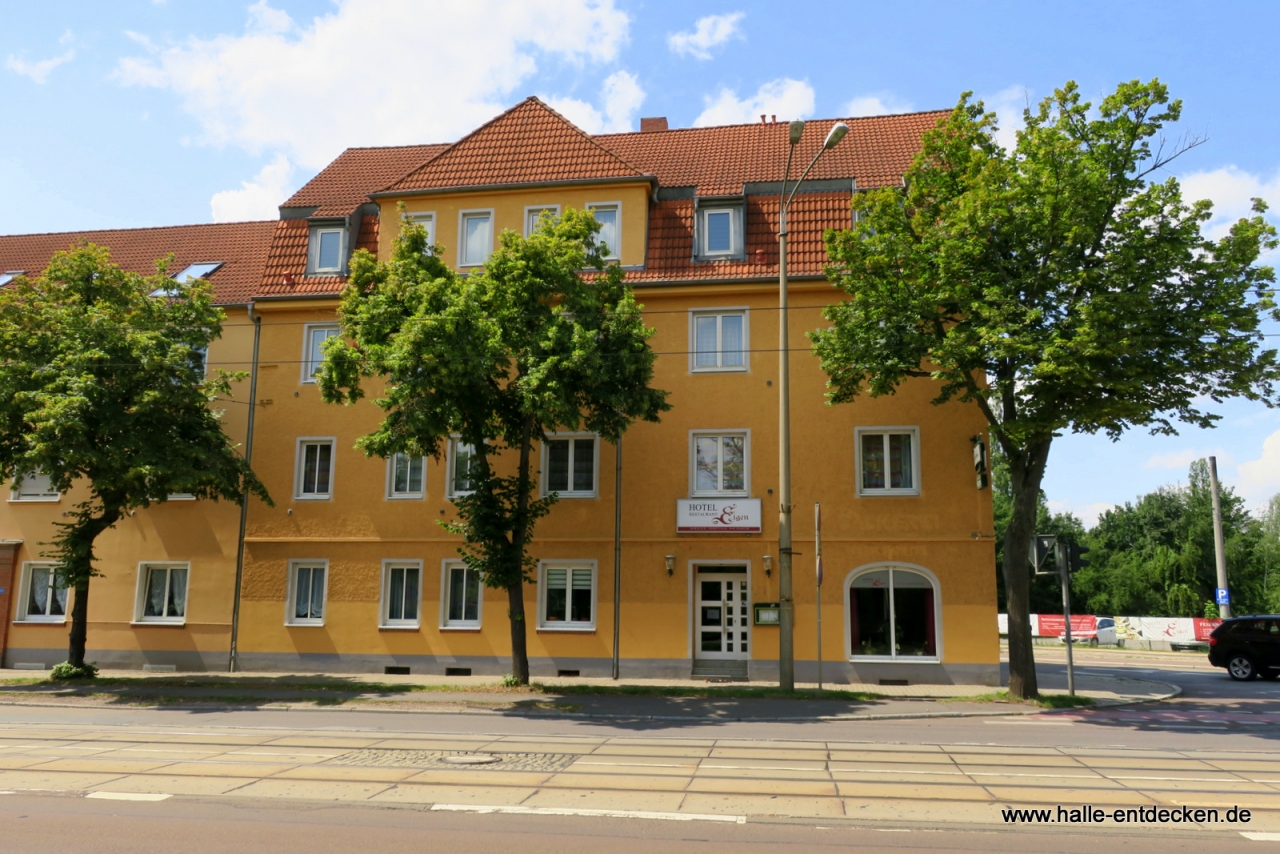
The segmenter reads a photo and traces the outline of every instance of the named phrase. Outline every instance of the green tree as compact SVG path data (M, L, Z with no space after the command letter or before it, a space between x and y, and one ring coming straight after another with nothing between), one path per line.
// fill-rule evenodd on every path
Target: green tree
M1237 396L1274 403L1275 351L1261 350L1260 317L1274 314L1271 268L1255 265L1261 252L1276 245L1275 230L1262 218L1263 204L1216 243L1201 234L1211 203L1185 203L1177 180L1148 181L1177 154L1151 142L1182 112L1162 83L1123 83L1094 110L1071 82L1024 115L1025 123L1011 152L996 143L996 118L964 95L952 113L927 135L902 187L885 187L855 195L853 229L828 233L829 275L848 297L825 312L833 326L812 335L828 377L831 403L850 401L862 393L883 396L916 376L937 382L937 403L959 400L978 406L1009 463L1014 505L1005 533L1003 571L1010 616L1010 692L1018 698L1037 694L1029 620L1029 580L1025 556L1036 524L1038 498L1053 439L1066 430L1118 437L1133 425L1173 434L1176 420L1207 428L1217 419L1201 403Z
M523 685L529 680L523 588L537 563L528 550L537 520L549 512L557 495L535 498L532 450L547 431L587 429L614 443L633 420L658 421L667 393L649 387L656 357L646 340L651 336L619 264L605 265L596 236L600 226L589 212L569 209L558 221L546 216L528 238L506 231L482 270L460 277L439 260L439 249L427 246L425 230L405 221L389 262L379 262L367 252L356 252L339 312L345 335L330 340L319 381L324 400L351 404L363 397L362 378L383 377L386 389L375 402L385 413L381 425L356 443L366 454L384 457L400 452L441 456L452 433L474 449L467 475L471 492L454 499L459 521L443 525L463 537L462 556L490 587L507 590L512 643L512 676ZM515 475L502 475L502 451L515 452Z
M171 493L191 493L198 498L241 502L249 491L270 504L269 496L224 432L215 400L230 393L229 381L240 377L223 371L206 377L204 351L220 333L224 313L213 304L211 287L201 279L179 284L165 275L167 260L158 261L156 275L130 274L111 263L108 249L86 243L54 255L44 273L33 279L19 278L0 291L0 476L9 479L42 472L58 492L84 486L89 496L65 514L52 543L58 581L74 591L68 661L74 668L84 668L90 578L95 575L94 544L98 536L115 525L124 514L166 500Z

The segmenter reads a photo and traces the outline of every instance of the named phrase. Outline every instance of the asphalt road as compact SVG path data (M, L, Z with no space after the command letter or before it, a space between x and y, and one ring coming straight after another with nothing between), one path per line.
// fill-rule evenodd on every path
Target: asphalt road
M1091 757L1124 757L1135 780L1173 779L1181 773L1215 803L1280 800L1280 773L1267 770L1247 795L1223 770L1186 772L1214 757L1275 768L1280 761L1280 684L1265 682L1237 683L1196 655L1077 650L1079 672L1163 681L1182 687L1182 697L1164 703L1018 717L938 718L917 720L780 722L596 721L528 716L425 715L333 710L249 711L128 708L0 707L0 727L91 728L118 739L151 737L161 746L175 732L304 732L313 739L419 732L426 738L475 738L481 733L538 744L540 739L632 739L640 750L660 755L664 741L674 744L710 739L752 742L759 755L797 756L819 742L874 745L903 764L926 745L953 755L988 750L1007 755L1012 777L1018 763L1047 766L1022 776L1051 776L1046 750L1056 749L1072 762L1125 764ZM846 805L843 819L751 817L743 824L549 815L442 813L417 804L336 804L317 800L180 796L156 803L95 800L80 793L15 791L0 796L0 851L181 851L187 854L228 851L335 852L388 848L500 852L585 850L640 851L816 850L921 851L1096 851L1100 842L1127 850L1191 851L1280 850L1280 825L1253 828L1273 836L1255 842L1234 828L1031 825L1003 827L952 822L936 807L926 815L881 810L864 822L850 811L848 793L841 787ZM1062 649L1037 649L1042 685L1051 689L1066 682ZM743 777L787 779L788 772L742 770ZM1090 792L1063 788L1062 802L1079 804ZM849 779L877 769L864 763ZM892 768L885 780L902 780Z

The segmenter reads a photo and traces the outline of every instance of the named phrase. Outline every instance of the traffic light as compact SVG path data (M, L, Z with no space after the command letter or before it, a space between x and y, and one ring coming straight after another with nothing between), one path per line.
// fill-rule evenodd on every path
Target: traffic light
M1076 544L1070 545L1070 571L1077 572L1089 565L1090 561L1083 556L1091 550L1087 547Z
M1045 564L1048 557L1055 549L1057 537L1053 535L1042 535L1038 534L1033 536L1029 551L1029 559L1035 574L1053 574L1054 570L1046 569Z

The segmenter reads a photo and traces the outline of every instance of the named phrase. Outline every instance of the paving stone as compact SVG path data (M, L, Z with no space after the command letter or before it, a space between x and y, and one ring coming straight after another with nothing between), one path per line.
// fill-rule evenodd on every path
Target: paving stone
M348 752L327 760L327 764L376 767L435 768L472 772L493 771L540 771L553 772L565 769L579 757L576 753L508 753L486 752L482 755L496 757L498 761L489 764L461 765L448 761L452 758L478 755L469 751L390 750L378 748L367 748Z
M202 777L143 774L123 777L93 787L94 791L155 793L181 795L220 795L254 782L255 778L239 777Z
M536 789L525 787L469 786L448 786L400 783L374 796L371 800L377 802L433 804L518 805L535 793Z
M258 781L228 793L237 797L264 798L287 798L342 801L364 801L390 788L389 784L376 782L326 781L269 779Z
M689 793L685 798L680 808L680 812L731 814L754 816L825 817L837 817L845 815L841 799L830 797L795 797L780 795L771 796L763 795Z
M685 796L682 792L665 792L626 790L588 790L543 788L539 790L522 803L523 806L538 807L556 807L569 808L672 812L678 810Z

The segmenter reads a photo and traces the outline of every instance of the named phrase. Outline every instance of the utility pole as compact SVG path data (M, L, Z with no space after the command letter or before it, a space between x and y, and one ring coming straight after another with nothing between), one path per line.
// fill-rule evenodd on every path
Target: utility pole
M1223 527L1219 485L1215 456L1209 456L1209 466L1211 483L1216 571L1218 589L1216 598L1220 618L1231 618L1231 611L1224 546Z
M1070 590L1070 547L1062 538L1056 541L1055 557L1060 577L1063 601L1064 627L1066 647L1068 691L1069 696L1075 696L1074 666L1073 657L1071 625Z
M620 678L620 606L621 560L622 490L622 437L620 433L615 443L615 512L614 557L613 640L612 678L616 680Z

